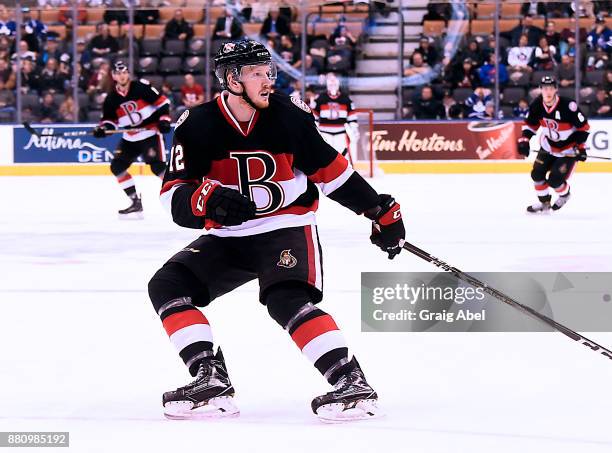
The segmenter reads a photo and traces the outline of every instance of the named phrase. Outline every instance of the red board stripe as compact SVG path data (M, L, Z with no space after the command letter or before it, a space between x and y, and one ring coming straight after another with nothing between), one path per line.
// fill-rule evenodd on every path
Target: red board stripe
M307 321L299 327L296 330L292 335L292 339L301 350L311 341L315 338L329 331L340 330L330 315L326 314Z
M205 316L198 309L193 309L173 314L163 320L163 326L169 336L173 334L177 331L185 327L197 324L209 324Z

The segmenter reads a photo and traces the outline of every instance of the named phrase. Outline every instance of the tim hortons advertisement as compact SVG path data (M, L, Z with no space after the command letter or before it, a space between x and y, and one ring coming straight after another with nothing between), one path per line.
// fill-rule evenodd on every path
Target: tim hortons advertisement
M520 135L520 129L521 123L493 121L472 121L468 122L383 122L374 124L373 137L373 146L378 160L435 160L468 159L480 160L491 159L514 159L519 158L517 151L517 139Z

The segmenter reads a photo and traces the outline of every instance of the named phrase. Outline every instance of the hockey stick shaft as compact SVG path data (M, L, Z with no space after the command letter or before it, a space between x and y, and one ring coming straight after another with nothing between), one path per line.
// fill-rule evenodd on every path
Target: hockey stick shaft
M477 288L481 288L488 294L539 321L562 333L573 340L578 342L587 347L591 350L598 353L612 360L612 350L606 348L563 325L529 307L517 301L503 293L491 287L472 276L462 271L431 255L423 250L408 242L404 242L402 248L424 260L452 274L459 279Z
M612 158L604 156L600 156L588 154L587 157L587 159L592 159L590 158L605 160L612 160ZM539 153L539 150L530 150L531 153ZM568 157L575 157L573 156L565 156Z
M52 133L41 133L37 131L28 123L24 121L23 126L29 133L38 137L77 137L93 135L93 130L79 131L56 132ZM108 135L121 134L125 132L140 132L148 129L140 128L136 128L134 129L121 129L107 130L106 133Z

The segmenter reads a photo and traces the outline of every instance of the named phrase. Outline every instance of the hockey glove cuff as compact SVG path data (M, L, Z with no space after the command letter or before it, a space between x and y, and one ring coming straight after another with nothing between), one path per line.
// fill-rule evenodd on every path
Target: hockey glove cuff
M165 119L161 119L158 123L158 129L160 133L165 134L171 131L171 124L169 120Z
M402 251L401 244L405 238L405 232L399 204L394 200L392 196L385 194L380 194L380 203L377 207L365 212L364 215L372 221L372 233L370 237L371 242L382 250L388 253L388 258L392 259Z
M211 181L204 181L193 194L191 198L191 203L192 211L195 216L202 216L211 221L219 225L230 226L238 225L248 220L255 218L256 210L256 206L254 202L236 190L222 186L218 183Z

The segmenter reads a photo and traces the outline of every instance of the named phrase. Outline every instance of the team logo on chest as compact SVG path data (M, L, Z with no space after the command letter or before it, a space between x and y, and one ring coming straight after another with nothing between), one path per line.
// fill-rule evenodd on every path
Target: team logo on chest
M560 138L559 129L559 124L555 120L547 118L544 118L543 120L547 129L547 136L552 139L556 141Z
M138 106L137 102L133 101L128 101L121 104L120 108L127 117L132 125L138 125L142 120L142 114L138 110Z
M277 170L277 163L270 153L263 151L238 151L229 153L230 158L237 162L237 166L239 189L242 194L257 202L258 197L255 192L258 191L267 193L267 204L263 206L257 205L257 215L268 214L276 211L282 207L285 199L285 195L282 186L278 183L272 180L276 176ZM253 171L254 167L259 167L257 174Z
M288 250L283 250L280 255L279 261L276 265L280 267L291 268L295 267L297 263L297 259L291 254L291 249L286 249Z

